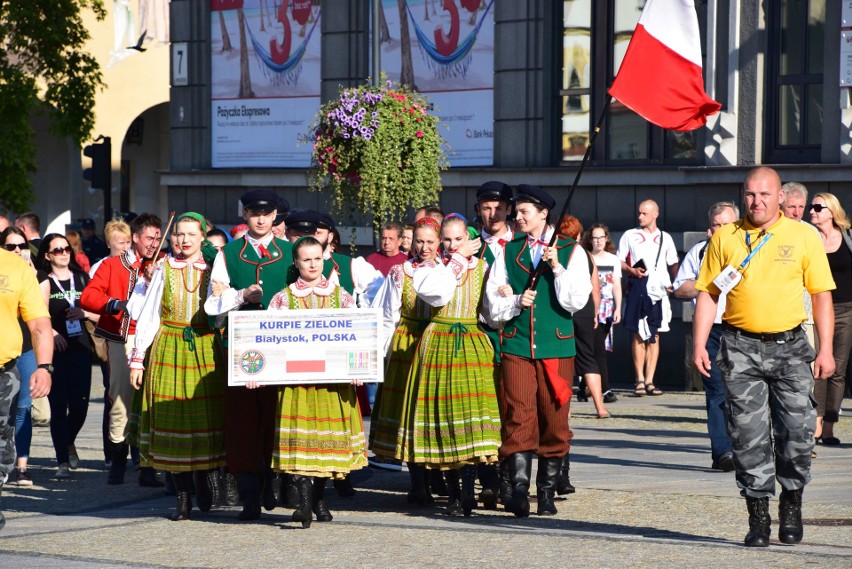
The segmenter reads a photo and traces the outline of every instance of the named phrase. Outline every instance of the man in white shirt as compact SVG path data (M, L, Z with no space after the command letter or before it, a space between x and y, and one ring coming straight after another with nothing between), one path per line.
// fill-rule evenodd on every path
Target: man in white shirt
M625 302L624 327L632 332L631 344L633 361L636 374L634 395L662 395L661 391L654 386L654 376L659 356L659 336L657 331L666 325L665 310L668 306L667 295L671 288L670 275L677 273L678 255L671 236L657 227L659 212L658 204L652 200L645 200L639 205L638 216L639 226L625 232L620 240L617 254L622 264L622 271L628 275L628 287Z
M725 295L720 295L715 319L706 345L711 364L709 377L702 376L705 392L708 432L711 444L712 468L730 473L734 468L731 441L727 431L724 407L724 384L716 360L723 332L721 316L725 313ZM693 246L686 254L677 274L673 287L675 297L683 299L691 299L694 307L698 293L695 285L710 237L724 225L737 221L739 217L739 209L733 202L722 202L713 203L708 213L709 221L708 238Z

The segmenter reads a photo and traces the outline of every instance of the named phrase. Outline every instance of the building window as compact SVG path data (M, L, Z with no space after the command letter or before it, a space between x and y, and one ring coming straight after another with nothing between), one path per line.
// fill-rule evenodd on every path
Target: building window
M768 5L769 41L768 47L766 125L767 142L765 159L769 162L816 162L820 160L821 137L823 117L823 52L825 32L826 0L781 0Z
M582 160L589 133L607 97L607 90L619 68L634 30L645 4L645 0L564 0L562 4L563 38L563 59L561 72L562 162ZM701 130L679 133L655 127L616 101L612 101L602 134L596 140L592 153L593 162L604 164L698 164L704 134ZM700 7L699 20L703 35L706 19Z

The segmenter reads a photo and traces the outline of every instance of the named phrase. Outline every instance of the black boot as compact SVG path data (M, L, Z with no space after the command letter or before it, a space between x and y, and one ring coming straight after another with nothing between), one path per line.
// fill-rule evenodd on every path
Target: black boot
M282 482L283 492L285 499L283 503L286 504L286 508L295 509L298 507L298 489L293 479L293 475L289 474L282 474Z
M538 463L537 483L538 515L547 516L557 515L557 510L554 500L557 481L560 475L560 471L563 465L563 457L556 457L544 458L540 457Z
M294 475L293 477L299 493L299 506L292 514L292 521L297 522L301 522L303 528L309 528L311 524L313 516L312 510L313 500L313 481L312 477Z
M236 477L226 470L224 470L220 475L220 481L222 489L222 493L224 496L225 504L229 506L236 506L239 502L239 492Z
M431 492L438 496L449 496L449 489L448 484L445 480L444 471L437 469L429 469L428 472L429 480L429 484Z
M192 477L192 473L186 472L176 473L171 474L176 491L176 510L168 518L173 521L182 521L190 518L190 514L192 507L190 493Z
M779 499L779 524L780 524L778 536L779 541L786 544L796 544L801 542L803 537L802 512L802 489L796 490L782 490Z
M505 506L506 510L515 514L516 517L528 517L530 509L529 496L529 490L533 456L533 452L523 452L510 455L508 459L509 469L512 486L512 494L511 498Z
M217 468L207 470L204 474L211 498L211 508L219 508L222 506L224 499L221 485L219 469Z
M327 479L325 478L315 477L313 486L312 509L318 522L329 522L333 520L333 516L328 509L324 501L324 496Z
M261 475L250 473L241 473L237 475L239 491L243 499L243 508L237 518L242 521L256 520L260 518L261 512Z
M563 495L575 493L577 489L571 484L569 475L570 467L570 462L569 453L566 453L561 460L561 467L556 486L556 491L559 496Z
M165 485L165 496L176 496L177 491L174 485L174 480L172 475L167 472L164 477Z
M446 481L448 492L446 514L452 516L460 516L464 513L462 505L462 495L460 485L460 470L448 470L443 472L443 477Z
M207 475L207 471L192 471L192 476L195 488L195 493L198 509L203 512L209 511L213 505L213 494Z
M333 479L333 485L338 494L339 497L343 498L347 498L355 496L356 491L352 485L351 482L350 474L347 474L345 478L341 479Z
M477 500L475 494L475 485L477 473L475 465L466 465L460 469L462 481L461 501L464 517L470 517L473 511L477 506Z
M107 483L113 485L123 484L127 461L127 444L123 443L110 443L112 463L109 471Z
M768 497L758 498L746 497L747 508L749 513L749 531L743 543L748 547L768 547L769 543L771 518L769 512L769 501Z
M262 502L263 508L267 511L271 511L277 506L277 501L275 488L278 475L270 468L265 468L263 474L263 481Z
M501 503L505 506L511 500L512 494L512 486L510 470L508 460L500 461L499 468L500 479L499 486L499 498Z
M498 495L500 490L500 477L497 464L478 464L476 468L482 490L479 497L483 504L483 508L487 510L496 510L497 506Z
M165 484L157 479L154 469L149 467L140 468L140 470L138 481L139 486L143 487L158 488L166 486Z
M409 462L407 464L411 481L411 489L408 494L407 499L408 503L423 506L429 505L434 501L431 495L426 488L426 482L427 474L424 466Z

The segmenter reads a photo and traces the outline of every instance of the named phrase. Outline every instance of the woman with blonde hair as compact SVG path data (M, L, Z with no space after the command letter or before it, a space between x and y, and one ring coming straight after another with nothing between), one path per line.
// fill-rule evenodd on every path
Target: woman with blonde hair
M826 445L837 445L841 443L834 433L834 425L839 419L839 413L845 389L845 379L852 340L852 234L850 234L850 222L837 197L830 193L822 192L814 195L808 209L811 224L816 227L822 240L836 288L831 291L834 311L834 326L833 349L836 368L831 377L825 380L815 382L814 395L817 402L817 424L814 438Z

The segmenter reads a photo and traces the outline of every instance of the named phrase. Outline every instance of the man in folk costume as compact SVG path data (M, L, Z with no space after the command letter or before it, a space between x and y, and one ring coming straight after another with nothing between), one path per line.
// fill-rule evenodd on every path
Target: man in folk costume
M273 296L288 285L292 263L292 245L288 242L274 237L272 230L280 197L270 190L253 190L243 194L240 199L243 206L243 217L250 230L244 236L226 245L218 254L213 264L210 287L226 287L220 295L209 294L203 307L209 316L223 315L232 310L266 310ZM272 388L248 389L241 387L227 387L225 410L225 440L228 471L236 476L244 502L239 520L257 520L261 513L261 503L269 511L277 505L272 487L273 477L271 462L277 404L277 390Z
M514 234L508 222L513 196L512 188L503 182L495 181L487 181L479 187L476 194L477 202L475 209L482 222L480 239L484 245L480 250L479 257L488 263L489 267L493 266L497 258L503 257L505 246L513 239ZM496 507L496 494L502 485L502 499L506 502L510 497L511 487L508 482L508 471L505 465L501 466L503 473L503 485L499 484L498 465L482 464L477 466L478 474L483 490L480 498L487 508ZM499 371L500 357L500 329L486 325L483 329L494 347L495 362Z
M499 392L503 433L499 457L507 463L512 489L511 499L504 506L518 517L529 516L529 490L533 455L537 454L544 460L537 477L538 515L553 515L557 513L553 498L563 456L568 452L572 434L568 425L575 346L573 336L572 313L583 307L591 294L591 280L587 262L583 255L574 255L576 241L559 235L553 247L547 247L555 230L548 222L556 201L546 192L535 186L519 185L514 199L517 233L512 241L506 244L504 254L492 267L486 287L486 310L492 321L504 323L501 335L501 357L502 379ZM535 288L526 289L530 275L540 263L548 263ZM507 284L511 286L511 295L503 287Z
M132 320L126 309L127 302L133 292L137 282L142 262L155 256L161 245L161 221L155 214L143 213L131 221L132 247L126 253L104 260L82 293L80 300L81 309L101 315L94 334L107 340L110 372L109 383L109 396L111 400L108 434L110 445L111 464L107 484L122 484L124 480L128 448L126 441L128 421L135 392L131 384L127 363L134 340L136 322ZM140 468L139 482L140 486L159 487L164 484L157 480L152 468Z

